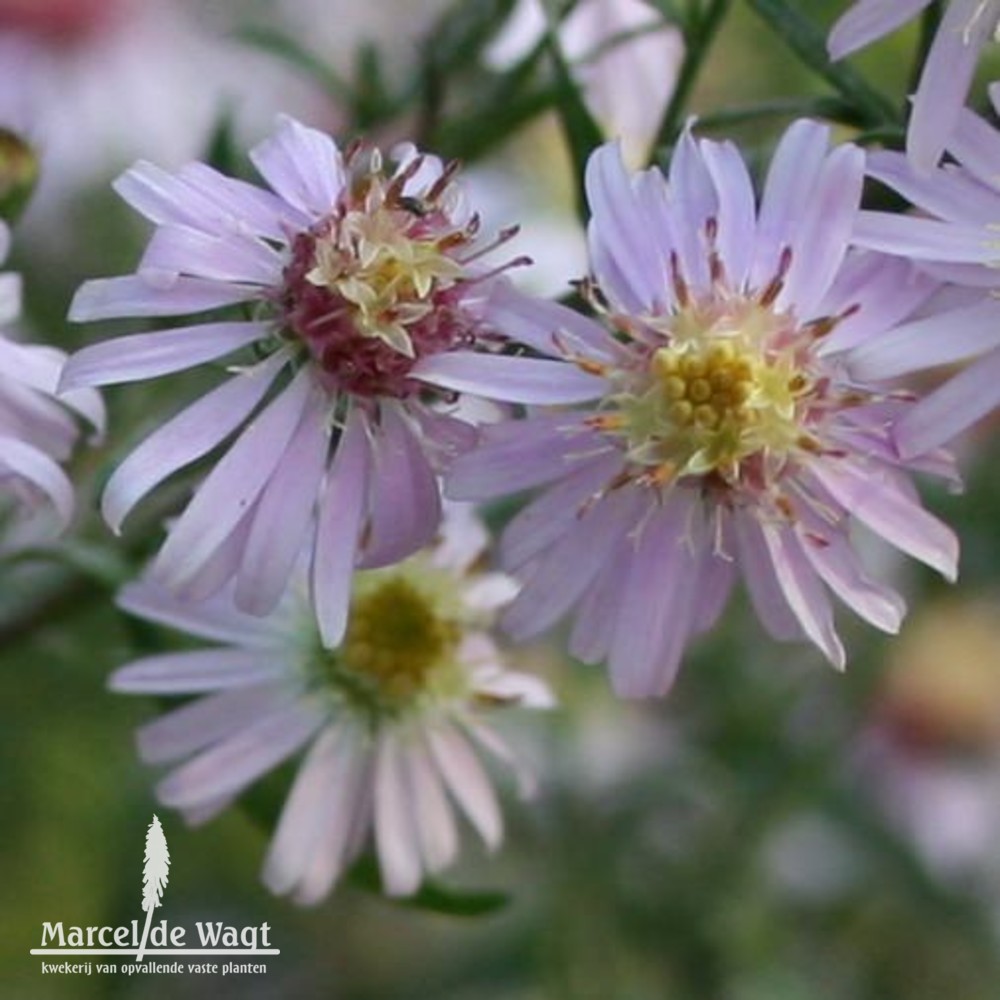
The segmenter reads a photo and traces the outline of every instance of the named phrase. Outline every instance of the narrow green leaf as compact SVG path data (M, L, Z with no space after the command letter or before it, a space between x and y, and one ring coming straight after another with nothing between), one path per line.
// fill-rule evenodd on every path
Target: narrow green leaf
M901 123L901 113L884 95L874 88L848 64L831 62L827 53L825 33L815 22L801 12L802 5L795 0L747 0L751 7L798 56L805 65L826 80L855 110L858 121L867 127L877 127Z
M604 142L603 133L585 105L580 90L573 79L560 47L554 28L550 23L546 41L555 72L555 105L569 150L575 179L577 211L581 221L586 221L588 214L584 181L586 163L592 151Z

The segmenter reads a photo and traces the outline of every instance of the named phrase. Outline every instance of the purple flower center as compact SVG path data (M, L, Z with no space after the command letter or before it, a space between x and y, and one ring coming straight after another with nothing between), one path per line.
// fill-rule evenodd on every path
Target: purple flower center
M451 349L471 337L472 320L462 310L466 264L456 253L473 241L476 223L456 226L443 204L448 188L448 173L420 197L402 193L415 168L386 179L377 156L367 171L346 188L333 213L308 232L298 234L292 245L292 258L285 270L281 302L286 329L305 344L333 388L368 397L405 397L421 388L408 374L421 357Z

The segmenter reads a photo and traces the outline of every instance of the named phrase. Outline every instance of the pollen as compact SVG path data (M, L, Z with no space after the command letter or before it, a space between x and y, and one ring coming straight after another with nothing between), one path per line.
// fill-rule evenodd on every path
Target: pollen
M403 576L391 576L358 595L352 603L349 624L345 639L336 656L341 668L374 692L379 702L397 706L413 701L432 684L439 668L453 660L461 632L460 624L442 614L432 595L423 592L417 584Z
M399 174L387 174L380 157L365 158L359 151L347 163L350 179L330 213L295 239L279 299L282 335L308 349L328 386L360 396L403 398L421 390L420 384L408 377L413 366L422 357L448 350L474 334L474 321L462 308L463 295L474 279L467 274L479 223L476 217L456 219L452 210L457 192L450 187L452 170L424 191L409 192L422 161L418 158Z
M648 475L650 469L671 468L670 483L683 476L713 474L715 480L734 483L742 476L745 463L763 457L780 459L799 448L813 382L801 365L801 345L784 338L782 322L760 306L752 304L723 316L706 316L693 308L674 318L671 326L664 329L663 345L651 350L642 368L624 376L612 403L614 409L604 416L598 428L625 438L628 454L644 484L662 484L660 477Z

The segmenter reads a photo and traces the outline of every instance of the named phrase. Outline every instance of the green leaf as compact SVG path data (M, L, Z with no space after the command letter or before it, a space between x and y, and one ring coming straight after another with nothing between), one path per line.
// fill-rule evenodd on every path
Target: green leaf
M425 881L416 893L407 897L384 897L378 866L374 856L369 854L362 857L350 870L347 881L354 887L380 895L388 902L406 908L452 916L467 917L488 916L506 907L510 901L509 894L494 890L455 890L429 880Z
M447 8L424 37L421 46L422 64L433 67L436 73L443 76L451 76L459 71L478 64L481 51L494 36L513 10L515 0L479 0L473 4L465 0L459 0Z
M554 26L550 23L546 39L546 43L555 71L555 105L569 150L575 178L577 211L581 221L586 221L588 214L584 181L586 165L592 151L604 142L603 133L585 105L580 90L573 79L560 47Z
M801 13L801 4L794 0L747 0L751 7L799 57L803 63L833 86L854 109L859 123L868 128L899 124L902 115L885 96L873 87L849 65L840 62L832 64L827 53L825 34L815 22Z
M225 109L212 130L203 159L212 167L227 176L240 177L246 172L246 160L239 144L236 140L233 125L233 116L230 109Z

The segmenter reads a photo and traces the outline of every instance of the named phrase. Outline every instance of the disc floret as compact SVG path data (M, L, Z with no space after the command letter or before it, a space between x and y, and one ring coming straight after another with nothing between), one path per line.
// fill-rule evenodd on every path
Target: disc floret
M353 179L344 186L333 212L295 239L280 299L286 335L305 343L331 385L364 396L406 396L417 388L407 375L420 357L448 349L470 337L469 320L457 307L467 278L466 267L479 226L477 216L457 220L457 195L450 182L454 169L446 169L428 189L420 191L413 180L425 164L418 155L401 171L387 175L380 155L355 149L345 164Z
M418 556L390 569L358 573L351 604L349 622L344 641L338 649L321 653L323 679L341 696L373 715L396 715L434 700L465 693L459 650L460 639L469 621L469 612L463 607L454 576L430 564L426 558Z

